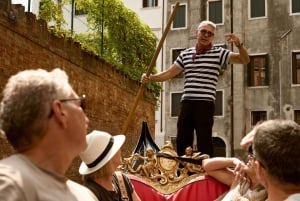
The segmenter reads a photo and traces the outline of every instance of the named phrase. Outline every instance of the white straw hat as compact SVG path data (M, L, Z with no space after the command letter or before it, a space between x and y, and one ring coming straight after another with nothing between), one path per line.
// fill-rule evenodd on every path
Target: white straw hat
M124 135L120 135L112 136L106 132L94 130L86 136L87 142L87 149L79 154L80 158L81 158L82 162L79 169L79 174L84 175L92 173L96 171L102 167L109 161L112 159L112 158L122 146L125 140L125 136Z

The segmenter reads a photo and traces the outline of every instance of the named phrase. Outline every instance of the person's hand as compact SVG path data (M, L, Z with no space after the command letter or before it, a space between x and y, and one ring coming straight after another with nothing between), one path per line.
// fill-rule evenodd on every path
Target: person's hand
M247 147L251 145L253 141L255 133L256 133L256 131L255 127L244 137L243 137L240 143L241 146L243 147Z
M236 158L234 158L233 161L234 171L233 169L233 174L237 175L241 175L239 176L242 177L244 176L244 172L245 164L244 162Z
M239 39L236 35L232 33L227 33L229 34L225 34L226 39L228 43L232 43L236 45L236 46L240 46L241 44L240 40Z
M234 178L231 184L230 189L236 189L234 188L244 180L247 178L243 177L245 176L240 174L235 174Z
M147 76L146 73L143 73L141 77L140 83L141 82L143 84L145 84L149 82L150 80L151 75Z
M233 180L230 188L233 189L244 179L245 179L245 174L244 170L246 165L245 164L244 162L236 158L233 159L234 171L233 169L234 178Z

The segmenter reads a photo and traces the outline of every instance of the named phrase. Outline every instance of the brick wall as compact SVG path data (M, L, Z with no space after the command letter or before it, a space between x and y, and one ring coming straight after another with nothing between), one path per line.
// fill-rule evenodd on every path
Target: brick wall
M9 1L1 1L0 6L0 91L2 91L5 84L10 76L21 70L43 68L48 70L59 67L65 70L69 76L71 84L78 94L86 94L87 100L87 104L86 113L90 120L89 131L96 129L106 131L114 135L120 133L123 125L133 104L137 91L139 88L139 83L132 80L101 59L87 52L81 50L80 45L67 38L60 38L55 36L48 32L46 22L37 20L35 15L31 13L24 13L24 7L17 5L10 5ZM147 121L150 131L154 133L154 118L155 102L151 92L145 90L145 95L139 102L133 118L126 134L126 141L122 149L123 156L128 156L135 147L138 139L143 121ZM80 180L77 173L79 162L78 157L68 171L68 176L76 180ZM8 155L12 151L8 144L2 139L0 139L0 158Z

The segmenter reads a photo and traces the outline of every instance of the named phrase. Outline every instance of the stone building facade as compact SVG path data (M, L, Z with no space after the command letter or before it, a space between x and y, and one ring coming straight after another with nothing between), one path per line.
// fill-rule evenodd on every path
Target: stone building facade
M242 155L243 151L239 144L242 137L260 120L280 118L287 119L292 119L299 123L300 103L300 34L300 5L298 1L292 0L261 0L206 0L202 1L190 0L180 0L179 18L175 20L166 40L166 68L171 64L180 50L196 45L195 31L200 21L208 19L215 22L217 26L215 37L215 45L220 45L237 52L236 48L227 43L224 34L232 32L237 34L248 50L251 60L250 65L228 65L226 71L221 74L217 89L217 106L213 133L216 149L220 148L220 155ZM183 80L180 76L165 83L163 95L166 102L164 110L165 116L166 134L165 139L174 139L176 135L176 127L179 96L183 88ZM167 12L169 17L176 0L168 0L166 4Z
M169 67L180 50L196 45L195 31L200 21L207 19L214 21L217 25L217 31L215 37L215 45L221 45L234 51L238 50L227 43L224 34L231 32L236 33L243 42L251 57L250 65L229 65L220 77L217 94L217 107L213 131L215 147L220 150L220 155L239 155L244 152L239 145L241 138L260 120L277 118L290 119L300 122L300 108L299 91L300 75L299 71L300 55L299 25L300 11L298 0L241 0L180 0L180 7L178 11L178 18L175 19L171 29L168 34L162 52L161 71ZM162 141L174 140L176 136L176 127L180 96L183 86L183 80L180 76L164 83L160 105L160 114L155 117L155 123L160 122L157 129L164 136ZM155 0L146 2L147 6L141 10L148 13L154 10L162 9L164 19L162 25L166 23L177 0ZM155 129L151 128L152 134Z

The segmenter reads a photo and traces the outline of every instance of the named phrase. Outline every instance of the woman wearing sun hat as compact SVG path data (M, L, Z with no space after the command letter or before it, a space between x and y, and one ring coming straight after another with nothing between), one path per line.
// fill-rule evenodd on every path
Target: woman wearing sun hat
M140 201L140 199L135 191L133 186L128 178L123 174L121 176L121 180L117 178L116 173L117 168L122 162L120 149L123 144L125 140L125 135L120 135L112 136L106 132L93 130L90 134L89 133L86 137L88 145L86 150L79 155L82 161L79 169L79 173L84 176L84 185L90 189L98 198L99 200L112 201L120 201L124 200L133 201ZM125 183L125 187L120 183L120 182Z

